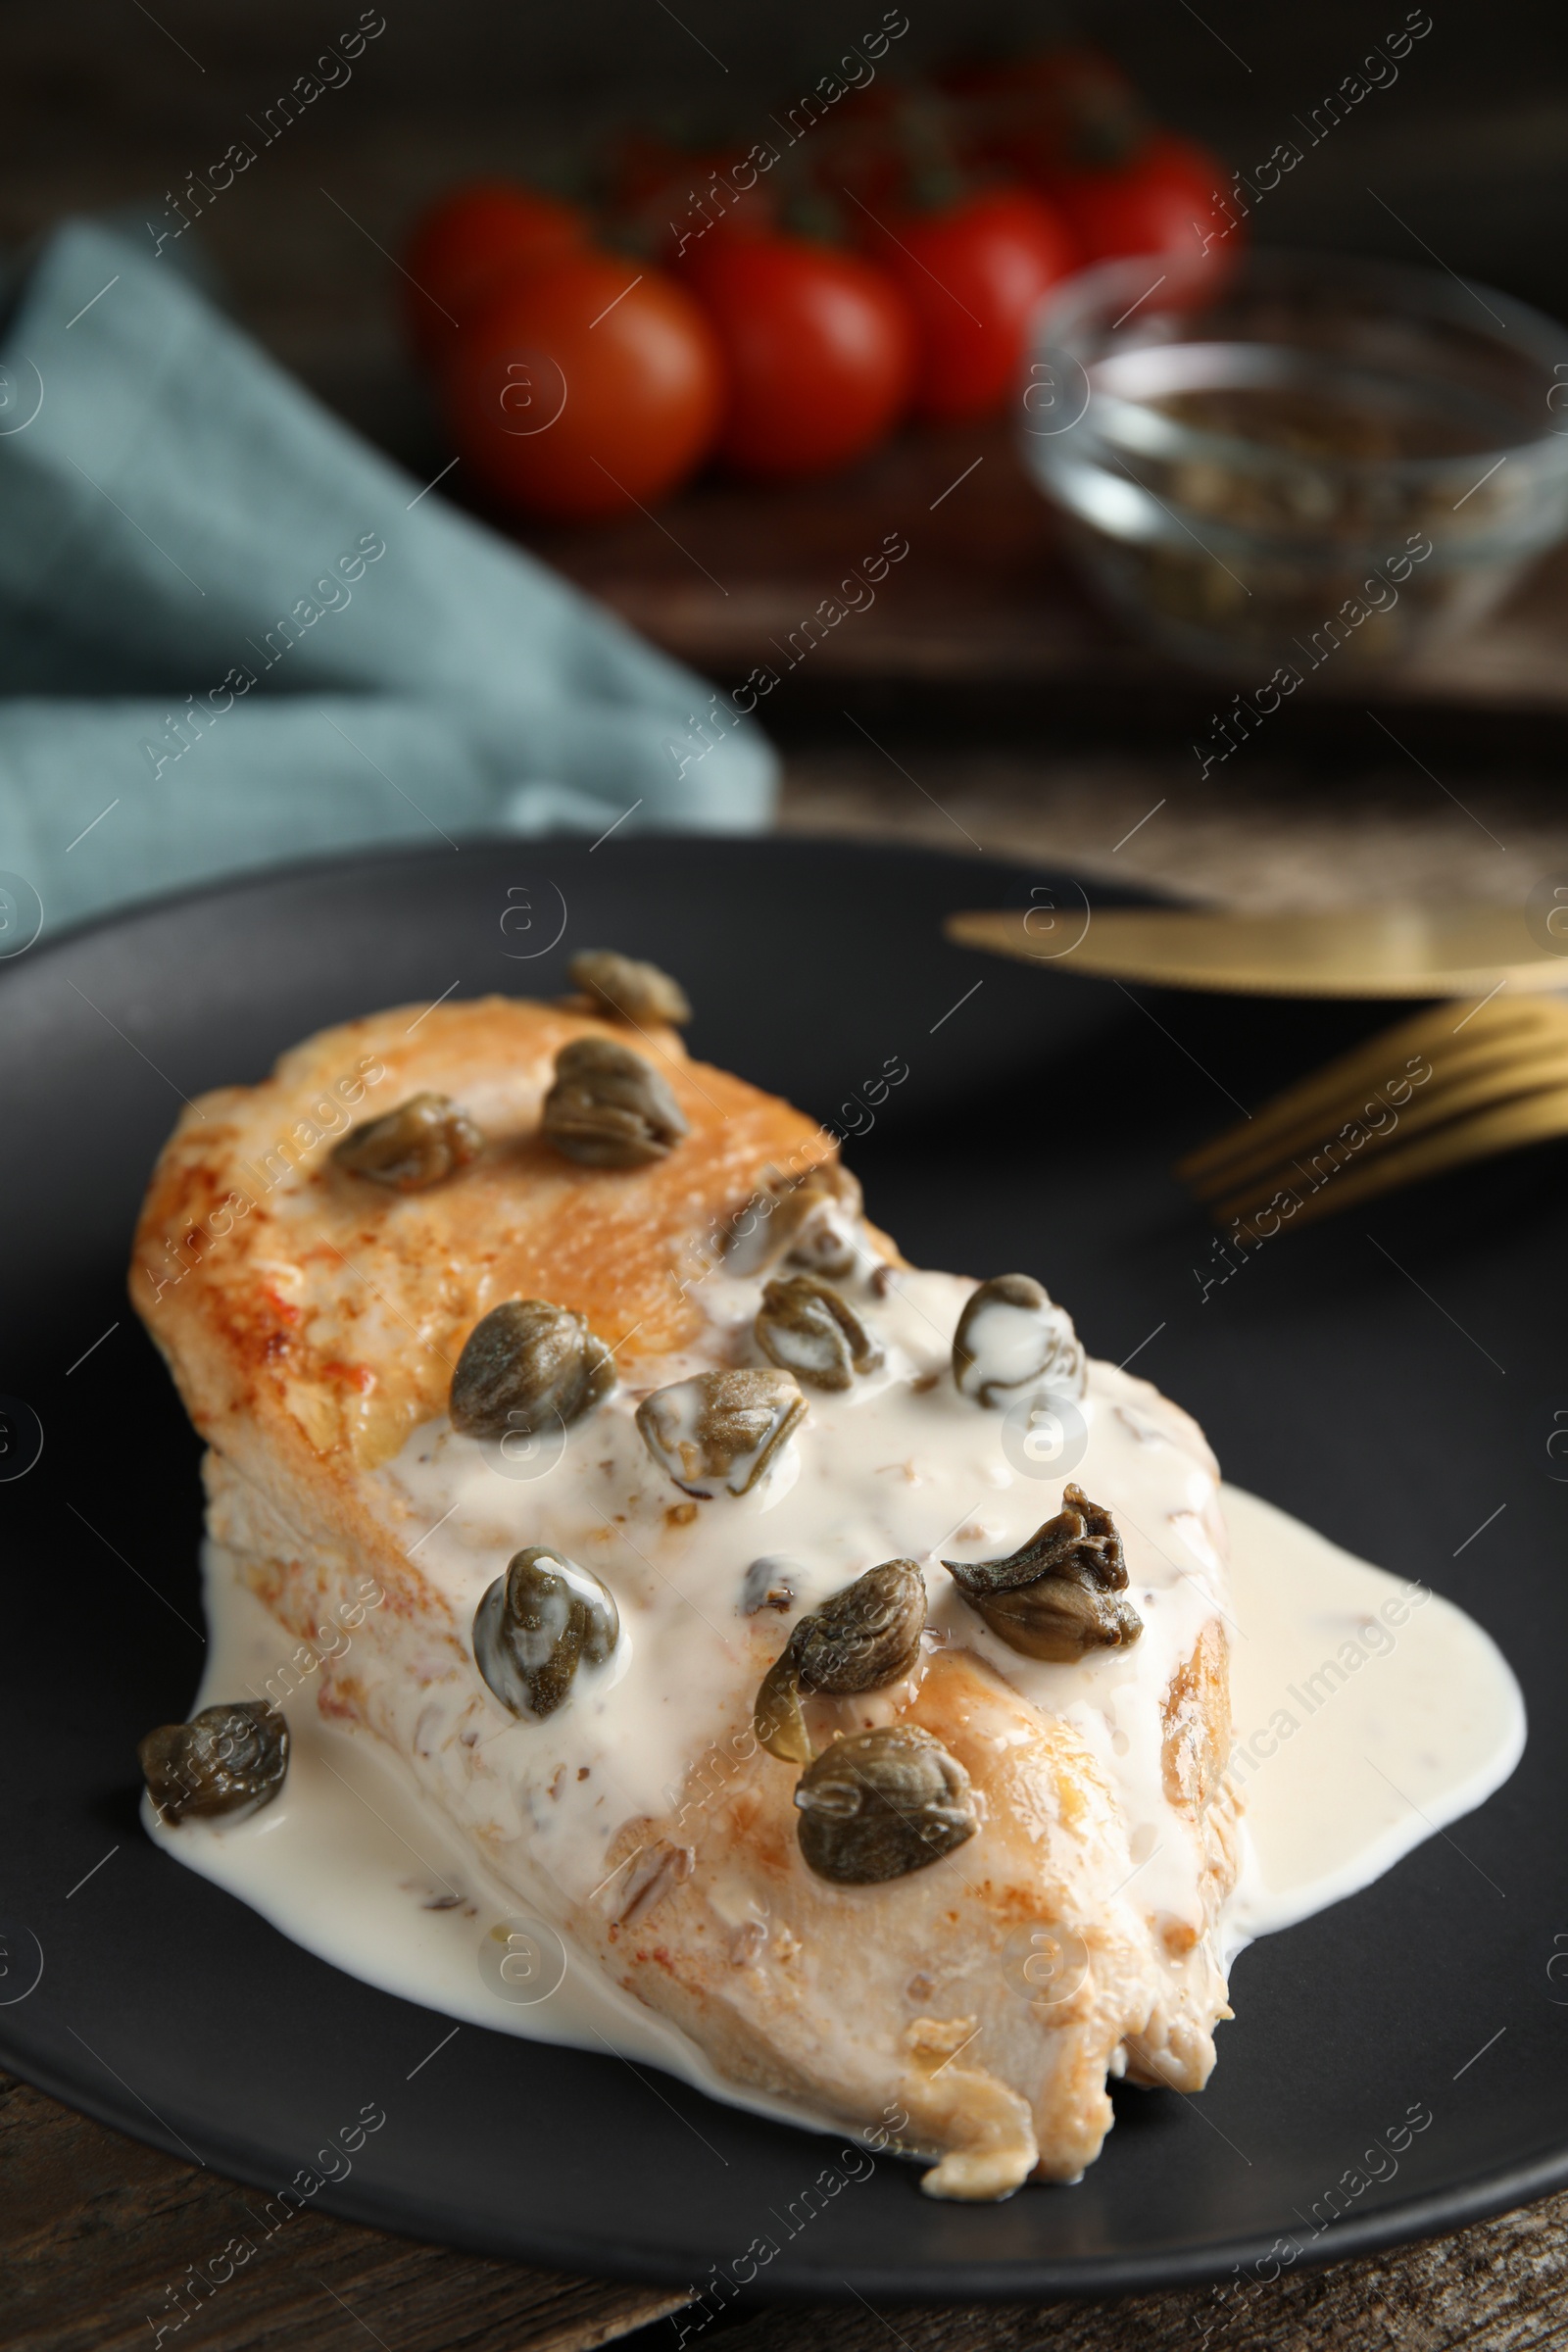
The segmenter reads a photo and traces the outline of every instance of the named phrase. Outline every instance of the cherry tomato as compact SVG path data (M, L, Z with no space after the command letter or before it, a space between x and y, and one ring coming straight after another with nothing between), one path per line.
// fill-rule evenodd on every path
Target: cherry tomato
M1053 194L1079 242L1086 263L1132 256L1177 254L1198 258L1204 250L1204 238L1224 236L1233 217L1218 202L1224 168L1207 150L1171 132L1152 132L1126 160L1110 168L1078 172L1054 181ZM1241 239L1231 230L1227 246L1209 247L1211 262L1227 260Z
M755 149L740 145L684 150L651 138L634 136L621 142L614 178L618 214L631 241L640 250L648 250L667 264L681 257L694 243L710 237L766 234L774 225L776 208L773 185L760 167Z
M909 162L906 129L909 94L896 84L879 84L852 91L815 130L802 168L808 170L816 190L830 205L848 197L853 220L863 222L862 207L881 219L906 201Z
M514 276L587 244L588 223L580 209L505 179L481 180L454 190L419 217L407 245L402 287L406 330L416 356L427 366L436 365L452 346L459 326L501 278Z
M682 272L710 316L723 349L731 390L716 451L734 470L757 477L786 479L832 470L860 458L884 438L905 409L911 383L914 336L907 304L884 272L858 257L806 238L780 236L706 239L687 258Z
M722 414L725 372L717 339L693 295L665 273L614 255L587 251L539 268L521 281L497 288L461 335L443 375L446 411L459 453L491 491L535 514L559 520L590 520L659 501L692 472L708 452Z
M1015 58L955 65L942 77L942 85L955 104L960 145L969 162L1001 167L1039 187L1062 172L1102 163L1126 151L1150 127L1142 104L1123 72L1104 54L1087 46L1059 46Z
M1023 189L1001 189L972 194L936 212L899 217L874 246L877 258L900 284L915 317L919 341L914 406L917 415L935 422L982 417L1003 409L1020 373L1030 320L1044 293L1077 265L1075 243L1058 214L1045 200Z

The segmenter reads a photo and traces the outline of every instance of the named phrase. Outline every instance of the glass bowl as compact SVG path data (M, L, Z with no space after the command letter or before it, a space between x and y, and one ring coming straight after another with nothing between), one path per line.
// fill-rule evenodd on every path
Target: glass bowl
M1474 623L1502 597L1528 564L1568 531L1568 331L1524 305L1443 272L1288 251L1251 251L1229 267L1164 257L1102 265L1063 282L1044 304L1022 397L1025 465L1063 516L1069 547L1093 582L1124 615L1179 658L1241 677L1271 662L1296 672L1286 692L1328 662L1339 672L1395 664Z

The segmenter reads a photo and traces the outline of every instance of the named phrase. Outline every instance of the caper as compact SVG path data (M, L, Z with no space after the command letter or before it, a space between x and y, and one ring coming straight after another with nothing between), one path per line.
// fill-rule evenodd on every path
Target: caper
M496 1306L475 1325L465 1344L452 1379L449 1409L454 1427L466 1435L480 1439L531 1434L555 1421L569 1425L601 1401L616 1384L613 1356L579 1313L542 1299L513 1299Z
M760 1684L754 1703L753 1730L759 1744L782 1761L808 1765L815 1753L803 1709L798 1658L793 1637Z
M967 1773L937 1740L915 1724L902 1723L837 1739L802 1775L795 1790L798 1838L804 1860L819 1876L845 1885L886 1882L930 1865L973 1836L979 1822Z
M841 1294L815 1275L804 1274L767 1282L755 1326L757 1340L769 1359L807 1384L831 1391L850 1388L854 1373L866 1373L882 1365L883 1353Z
M188 1722L162 1726L141 1739L137 1752L149 1793L162 1820L176 1825L188 1815L208 1817L266 1805L279 1792L288 1767L289 1735L284 1715L265 1700L211 1705Z
M1074 1663L1096 1648L1127 1646L1138 1639L1143 1629L1141 1617L1129 1601L1067 1579L1049 1578L1028 1588L970 1601L992 1629L1012 1650L1048 1662Z
M794 1179L775 1172L732 1220L724 1253L729 1270L742 1275L757 1274L784 1256L829 1278L843 1279L854 1273L858 1261L855 1226L861 1208L861 1191L857 1179L837 1161L823 1161Z
M841 1281L853 1276L859 1261L855 1228L856 1212L847 1206L842 1196L836 1195L814 1200L801 1220L787 1250L785 1263L807 1268L819 1275Z
M748 1566L743 1579L739 1612L746 1616L756 1615L765 1609L789 1613L795 1604L799 1564L787 1555L767 1554L754 1559Z
M637 1407L636 1423L654 1458L684 1491L706 1500L720 1481L733 1495L748 1493L804 1417L808 1406L794 1378L777 1370L745 1369L708 1372L655 1391Z
M915 1561L902 1557L868 1569L797 1627L803 1683L808 1690L833 1695L848 1695L883 1688L906 1674L918 1656L927 1604L924 1575Z
M690 1127L666 1082L643 1057L610 1039L583 1036L564 1047L556 1057L554 1082L543 1104L542 1132L567 1157L589 1166L624 1168L664 1157Z
M1058 1663L1074 1663L1093 1648L1129 1645L1140 1637L1144 1625L1134 1606L1121 1596L1128 1582L1121 1540L1109 1512L1090 1501L1078 1486L1065 1486L1062 1512L1042 1526L1015 1553L997 1561L972 1563L944 1562L967 1601L1007 1645L1024 1655Z
M474 1159L483 1149L485 1138L466 1113L441 1093L419 1092L386 1114L355 1126L333 1149L333 1160L349 1172L402 1191L425 1190Z
M1010 1273L980 1284L966 1302L956 1328L953 1351L954 1377L960 1392L988 1407L1004 1404L1028 1388L1045 1387L1059 1395L1082 1397L1087 1385L1087 1363L1071 1320L1035 1279Z
M807 1763L813 1753L801 1705L803 1695L851 1695L884 1688L907 1674L917 1659L928 1605L923 1574L915 1562L900 1558L867 1571L796 1625L788 1643L760 1687L754 1709L754 1730L761 1745L783 1760Z
M555 1712L568 1697L579 1666L602 1666L612 1653L620 1631L615 1599L598 1578L558 1552L536 1545L517 1552L482 1596L474 1617L472 1635L475 1662L490 1690L514 1714L540 1720Z
M692 1020L691 1005L679 984L656 965L625 956L612 950L585 951L571 957L567 973L576 986L592 999L597 1011L637 1025L647 1021L680 1026Z

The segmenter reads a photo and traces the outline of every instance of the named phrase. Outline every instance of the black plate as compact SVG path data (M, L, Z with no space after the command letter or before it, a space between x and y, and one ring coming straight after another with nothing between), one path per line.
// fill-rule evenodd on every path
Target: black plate
M1167 1170L1174 1155L1388 1011L1152 996L983 958L942 945L938 918L960 905L1057 902L1063 942L1082 925L1078 886L993 864L837 845L656 840L502 846L342 863L233 886L132 914L0 966L1 1386L42 1422L38 1464L1 1487L5 1850L0 2061L117 2127L276 2193L368 2102L388 2118L319 2203L360 2220L535 2262L695 2286L748 2276L754 2238L775 2245L755 2291L811 2297L1017 2297L1108 2291L1330 2257L1456 2224L1568 2180L1568 1846L1563 1834L1568 1490L1548 1439L1568 1424L1562 1152L1527 1152L1266 1246L1228 1278ZM911 1074L851 1152L875 1213L916 1260L979 1271L1033 1267L1068 1301L1091 1348L1153 1376L1202 1419L1230 1475L1394 1570L1427 1579L1475 1613L1510 1655L1533 1712L1526 1762L1485 1811L1433 1838L1368 1892L1243 1956L1214 2082L1201 2098L1118 2091L1118 2129L1083 2183L973 2209L924 2201L911 2167L863 2155L710 2103L670 2079L465 2027L436 2054L447 2022L334 1972L148 1844L137 1827L134 1740L186 1707L197 1676L197 1446L123 1296L122 1272L139 1193L183 1094L262 1075L278 1051L324 1022L451 990L559 991L573 948L610 942L672 966L699 1004L694 1047L828 1117L893 1054ZM12 1412L9 1463L30 1426Z

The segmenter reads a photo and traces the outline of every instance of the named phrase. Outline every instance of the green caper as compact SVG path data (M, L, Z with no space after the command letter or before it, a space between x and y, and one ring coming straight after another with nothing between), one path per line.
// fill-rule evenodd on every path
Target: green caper
M141 1739L137 1751L149 1794L161 1818L172 1826L188 1816L209 1817L266 1805L280 1791L288 1766L289 1735L284 1716L267 1701L248 1701L208 1706L189 1722L162 1726Z
M612 1353L579 1313L542 1299L514 1299L501 1303L475 1324L463 1348L452 1379L449 1409L454 1427L464 1434L480 1439L532 1434L556 1421L569 1425L599 1403L615 1385L616 1373Z
M597 1012L634 1024L654 1022L679 1026L691 1021L693 1010L679 984L656 965L607 950L582 952L571 958L567 968L571 981L592 999Z
M662 1158L689 1130L689 1125L666 1082L641 1055L607 1038L581 1037L564 1047L556 1057L554 1082L544 1101L541 1132L564 1156L588 1166L624 1168Z
M736 1274L755 1275L784 1257L820 1275L840 1280L854 1273L857 1263L856 1223L859 1216L862 1197L858 1180L837 1160L822 1161L793 1179L775 1170L731 1220L725 1245L726 1265Z
M1094 1648L1126 1646L1139 1639L1144 1625L1134 1606L1122 1596L1128 1581L1121 1540L1109 1513L1089 1500L1080 1488L1070 1483L1064 1489L1062 1512L1045 1524L1012 1555L991 1562L961 1563L943 1561L969 1604L1007 1645L1023 1655L1058 1663L1074 1663Z
M972 1837L979 1823L968 1775L938 1740L915 1724L901 1723L838 1739L803 1773L795 1790L798 1839L805 1861L818 1876L842 1884L863 1885L886 1882L930 1865Z
M926 1616L926 1590L923 1574L915 1562L900 1558L867 1571L796 1625L786 1646L759 1689L754 1709L754 1729L760 1743L783 1760L807 1764L813 1753L801 1703L803 1695L850 1695L884 1688L907 1674L917 1659Z
M348 1172L402 1191L423 1190L439 1182L475 1158L484 1147L484 1135L449 1098L436 1092L419 1092L386 1114L355 1126L334 1148L332 1159Z
M828 1390L849 1389L855 1373L866 1373L880 1367L884 1354L847 1301L827 1283L811 1273L767 1282L755 1326L757 1340L771 1361L809 1385Z
M788 1614L795 1606L796 1591L793 1579L799 1572L799 1564L786 1555L764 1554L750 1562L743 1578L739 1612L744 1616L754 1616L766 1609Z
M579 1667L604 1665L614 1649L620 1628L614 1598L598 1578L558 1552L536 1545L515 1553L505 1574L490 1585L475 1611L472 1634L475 1662L490 1690L514 1714L538 1720L551 1715L568 1698Z
M1073 1664L1094 1649L1131 1645L1143 1632L1142 1618L1128 1600L1062 1578L1048 1578L1031 1587L971 1601L984 1620L1006 1644L1023 1655L1050 1662Z
M653 1458L688 1493L707 1500L720 1482L736 1496L750 1491L805 1416L807 1404L794 1378L784 1372L758 1368L704 1373L653 1392L637 1408L636 1423Z
M959 1391L987 1407L1004 1405L1029 1389L1046 1388L1058 1395L1082 1397L1087 1385L1087 1362L1070 1318L1032 1277L1010 1273L980 1284L966 1302L956 1328L953 1350L954 1377Z
M792 1639L760 1685L754 1704L753 1731L759 1744L782 1761L800 1764L809 1763L815 1751L804 1714L798 1659Z

